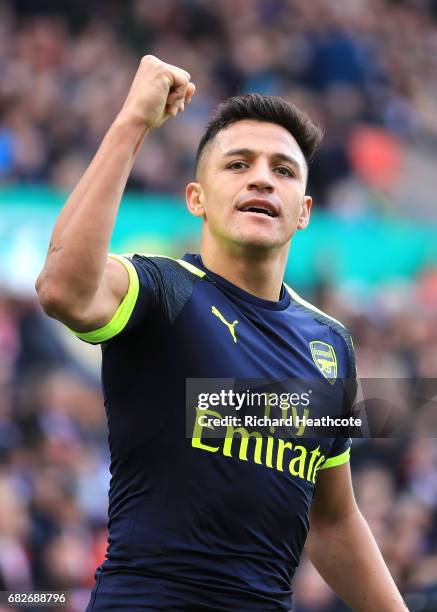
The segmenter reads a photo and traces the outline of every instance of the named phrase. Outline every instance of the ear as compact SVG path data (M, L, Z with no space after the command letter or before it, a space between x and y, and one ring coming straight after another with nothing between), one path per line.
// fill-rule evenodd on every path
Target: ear
M304 196L302 203L301 211L299 216L298 221L297 229L304 229L308 226L310 218L310 213L312 205L312 198L309 196Z
M204 197L202 188L199 182L192 182L187 185L186 190L186 204L188 209L190 213L197 217L203 217L205 213L204 204L203 206Z

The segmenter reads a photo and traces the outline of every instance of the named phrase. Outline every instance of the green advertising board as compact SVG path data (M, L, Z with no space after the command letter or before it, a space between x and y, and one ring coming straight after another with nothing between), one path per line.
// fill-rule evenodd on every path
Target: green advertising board
M298 290L309 290L321 281L342 285L346 284L370 290L383 284L411 278L419 274L423 269L437 264L436 225L421 224L396 218L369 216L346 219L313 208L311 223L306 231L297 233L293 239L285 279ZM51 232L57 216L66 198L64 194L45 188L10 188L0 188L0 284L12 290L32 291L34 280L43 263ZM159 195L127 194L123 200L110 248L115 252L150 252L178 256L183 252L198 249L201 222L188 213L181 198Z

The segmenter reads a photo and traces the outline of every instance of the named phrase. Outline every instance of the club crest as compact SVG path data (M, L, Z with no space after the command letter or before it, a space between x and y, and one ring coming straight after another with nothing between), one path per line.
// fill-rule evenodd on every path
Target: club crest
M325 342L321 341L311 341L309 344L313 360L325 378L332 384L334 384L337 378L337 359L335 351L333 347Z

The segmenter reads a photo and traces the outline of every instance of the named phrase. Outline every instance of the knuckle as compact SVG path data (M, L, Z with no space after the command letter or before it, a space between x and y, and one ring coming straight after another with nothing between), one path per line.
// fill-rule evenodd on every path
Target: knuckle
M188 84L190 80L189 76L188 76L184 73L178 73L178 80L180 84L184 87L186 87Z
M141 58L141 63L151 63L159 59L154 56L149 54L146 55Z

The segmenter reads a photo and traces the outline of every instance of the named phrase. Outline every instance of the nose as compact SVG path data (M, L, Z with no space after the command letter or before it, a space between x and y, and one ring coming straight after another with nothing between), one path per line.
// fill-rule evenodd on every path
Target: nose
M261 162L253 166L251 174L249 178L247 186L249 190L272 193L275 187L270 175L271 171L267 163L261 163Z

